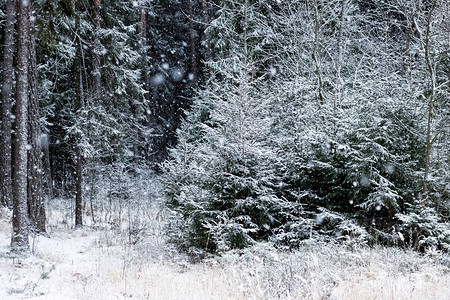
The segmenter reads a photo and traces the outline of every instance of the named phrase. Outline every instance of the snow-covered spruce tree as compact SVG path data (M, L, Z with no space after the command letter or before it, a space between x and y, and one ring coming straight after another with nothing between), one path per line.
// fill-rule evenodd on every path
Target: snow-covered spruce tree
M82 126L87 145L92 145L85 148L86 154L94 159L100 159L105 163L142 157L138 143L145 142L140 139L145 129L143 125L146 117L147 105L144 101L144 92L141 77L140 64L141 56L138 45L138 25L134 17L136 8L128 1L107 1L94 1L94 5L90 5L88 10L84 12L85 24L81 31L86 37L88 44L84 46L89 50L84 54L92 62L92 66L85 66L84 72L88 72L92 75L87 76L85 84L86 88L85 94L86 100L85 108L80 117L85 119L79 121Z
M283 8L274 21L277 43L286 47L276 49L280 59L276 81L273 85L277 87L277 118L273 129L276 143L281 157L280 170L284 170L282 195L293 202L299 202L304 209L304 217L311 219L299 231L289 230L298 224L288 224L283 241L292 244L305 236L305 226L315 232L340 236L344 234L367 236L363 228L371 229L374 235L383 237L384 241L392 240L393 226L399 223L394 214L404 211L405 204L412 201L420 186L418 174L423 162L420 149L423 139L417 133L422 129L419 114L420 101L415 96L413 76L407 77L403 69L403 45L399 42L406 40L404 20L382 4L371 6L363 1L341 1L331 2L316 1L309 4L301 2Z
M84 11L80 11L84 21L80 27L80 32L86 37L84 47L86 47L85 57L93 63L89 66L84 65L83 72L90 72L83 83L85 102L83 108L76 117L75 127L68 128L69 132L75 128L74 135L81 134L83 149L83 156L91 169L83 168L84 176L88 173L98 173L100 168L91 162L96 161L100 164L130 164L139 160L143 156L141 152L143 148L140 143L145 142L142 137L146 130L143 125L145 120L146 109L144 101L140 69L141 54L138 44L138 24L135 18L135 9L129 1L95 1ZM96 176L90 174L91 178Z
M417 3L413 1L402 2L398 0L393 6L396 12L404 17L409 27L409 35L405 68L409 77L414 85L414 95L419 111L419 122L420 126L417 132L421 138L420 145L421 166L417 170L417 175L421 177L421 186L412 200L405 203L405 207L397 216L402 223L402 231L409 243L416 249L423 250L430 247L435 247L450 250L450 232L448 228L449 216L448 212L449 202L448 168L449 146L449 117L448 112L449 102L449 73L448 69L449 61L448 49L449 45L448 37L449 20L443 16L448 14L450 7L446 1L432 1L425 3Z
M416 9L417 16L423 16L425 28L428 21L437 25L442 18L434 16L431 22L430 15L433 6L408 7L403 11L391 3L378 3L373 10L364 12L364 16L358 26L361 33L372 27L372 34L353 47L354 55L361 60L354 72L352 85L343 86L347 93L354 95L353 107L347 106L344 113L349 116L340 139L340 145L335 153L329 151L322 161L336 167L336 174L342 174L341 181L328 185L332 188L327 192L328 204L334 203L339 205L327 208L346 213L352 212L351 217L357 218L358 222L368 228L377 242L392 243L400 237L396 232L400 230L403 234L401 241L417 247L421 243L416 240L422 235L425 244L441 247L448 242L448 231L438 213L431 213L430 206L434 206L433 200L424 205L417 205L417 197L423 197L422 170L432 170L434 165L426 162L430 153L424 154L424 144L430 147L429 133L430 119L424 122L423 99L427 99L428 111L431 100L433 106L442 100L442 90L434 89L436 99L432 97L434 87L429 75L435 73L439 68L431 72L427 67L426 52L435 59L442 57L442 48L436 47L425 50L427 43L420 40L420 32L409 33L408 12ZM422 59L405 52L405 44L412 49L422 49ZM411 207L417 209L410 219L404 216L404 212L411 211ZM443 31L435 30L430 36L438 40ZM345 208L344 201L351 201L355 208ZM406 220L419 220L423 224L412 225ZM441 200L442 191L432 194ZM440 119L439 111L435 114L433 118ZM422 221L415 216L424 214Z
M295 212L295 206L283 200L277 194L278 179L274 170L276 155L270 145L270 129L273 123L270 108L273 92L270 88L270 80L267 68L268 57L263 50L266 42L270 41L270 32L262 31L261 24L267 24L267 16L262 13L265 6L259 1L224 1L209 29L210 42L215 45L217 56L213 61L208 63L211 78L196 98L192 111L187 117L178 133L179 139L178 146L171 151L171 159L163 165L167 204L174 214L174 221L170 223L168 231L173 241L185 249L191 248L195 251L221 252L228 249L245 247L255 240L266 239L273 234L273 230L290 219Z
M358 43L361 62L360 62L353 81L353 92L356 96L348 128L343 136L348 146L346 153L345 166L349 191L348 197L356 208L362 208L358 213L359 221L381 242L392 242L396 228L392 227L398 223L394 215L401 211L405 202L410 201L418 187L418 178L415 171L420 167L421 160L419 148L421 138L415 134L420 127L417 117L417 102L411 95L411 83L403 74L403 44L399 42L405 40L404 27L400 29L396 25L404 21L380 3L376 10L365 12L359 26L363 32L370 28L374 28L371 35Z
M316 233L338 235L345 233L353 235L365 235L364 230L356 225L355 220L357 209L350 203L354 192L352 183L346 163L351 155L349 141L346 135L352 127L351 123L358 98L354 80L364 80L357 78L361 54L357 44L363 38L359 29L360 16L356 5L351 1L315 1L311 3L300 1L294 4L282 7L273 21L273 26L278 45L283 45L276 49L278 60L273 68L278 72L273 86L277 92L276 103L274 107L276 118L272 131L275 137L273 141L274 147L278 148L280 174L283 184L280 191L285 199L301 205L303 209L301 222L287 223L276 239L281 242L297 246L301 240L310 237Z
M40 57L39 75L46 127L46 132L50 137L50 157L56 190L60 190L64 187L73 191L76 182L79 195L82 185L79 180L88 173L86 165L97 171L101 169L90 163L94 161L98 164L121 162L126 163L134 162L140 159L144 141L146 109L144 101L140 69L141 65L141 54L139 50L138 20L136 16L137 8L129 1L106 1L43 1L40 12L47 17L37 19ZM83 165L79 166L79 157L83 157ZM73 177L74 169L78 169L77 176Z
M277 220L269 233L278 242L295 247L303 239L320 234L340 239L344 236L361 238L389 244L434 245L444 248L448 235L443 226L448 205L445 174L436 172L429 186L437 185L430 194L437 199L426 204L417 202L423 187L422 180L426 157L423 146L426 142L427 125L423 101L428 95L430 74L439 74L441 85L437 85L433 106L443 108L446 73L439 69L427 73L425 54L416 30L410 30L409 10L400 12L390 3L369 3L365 1L300 1L287 6L274 7L257 22L259 29L266 33L261 43L253 48L252 60L238 62L251 62L253 73L221 72L231 66L237 66L228 55L236 43L220 31L212 30L219 24L231 24L227 28L240 29L234 23L233 16L222 11L207 32L213 42L222 46L214 50L223 58L211 63L213 78L208 88L202 91L180 134L180 145L172 151L174 160L167 164L166 185L170 204L179 217L182 234L176 237L186 246L202 246L215 240L225 227L216 220L225 210L228 219L232 210L210 206L218 194L211 186L226 186L220 171L211 175L213 165L217 169L217 155L211 155L221 144L219 129L225 128L222 115L238 89L245 78L257 78L250 90L255 92L253 99L270 99L270 124L260 148L277 155L257 162L258 170L267 170L271 177L270 193L276 196ZM446 131L444 126L433 139L433 147L445 150ZM224 83L239 78L240 84L227 90ZM432 118L443 125L446 117L436 113ZM432 150L432 160L445 165L446 159L437 160L438 153ZM223 145L231 148L228 135L222 136ZM239 197L233 197L229 203L237 207ZM226 102L212 101L219 94ZM266 81L261 70L270 70ZM437 51L433 59L442 59ZM413 54L418 48L423 56ZM265 163L270 163L268 169L261 168ZM434 163L429 168L439 170ZM211 219L205 220L205 211ZM287 206L291 214L284 213ZM270 93L267 88L266 83L270 83Z
M41 111L42 131L46 138L47 155L46 176L48 181L52 182L54 196L69 196L73 183L72 179L74 170L72 160L73 144L66 140L67 135L64 128L70 126L74 95L74 80L71 73L75 51L73 40L73 9L70 1L57 2L48 0L36 2L40 17L36 18L37 54L38 74L37 72Z

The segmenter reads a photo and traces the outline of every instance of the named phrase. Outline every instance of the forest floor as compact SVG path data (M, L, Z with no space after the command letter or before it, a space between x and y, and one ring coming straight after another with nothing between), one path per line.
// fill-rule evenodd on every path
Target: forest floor
M48 214L49 221L48 228L49 237L31 236L30 241L32 253L28 258L14 257L9 251L11 227L10 223L11 211L0 209L0 299L168 299L173 300L192 299L391 299L450 300L450 258L438 252L421 255L412 251L388 248L351 247L344 245L311 243L294 252L277 251L270 244L260 244L239 253L231 253L194 264L166 244L161 233L164 220L156 208L146 215L151 222L140 232L138 240L130 231L125 218L118 225L90 226L75 230L68 225L69 216L59 209L51 208Z

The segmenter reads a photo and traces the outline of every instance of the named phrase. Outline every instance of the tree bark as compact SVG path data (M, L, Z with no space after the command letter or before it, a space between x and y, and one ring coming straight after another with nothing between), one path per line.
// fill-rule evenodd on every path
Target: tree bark
M12 151L12 145L11 132L12 128L11 115L11 100L13 93L14 69L13 65L14 55L14 30L16 9L14 0L8 0L6 4L6 17L4 39L4 50L3 65L2 104L2 112L1 119L2 121L1 134L0 153L2 153L0 160L0 204L10 207L12 206Z
M46 219L42 180L43 168L42 154L40 121L39 100L37 85L36 66L36 44L33 29L32 29L30 34L29 49L29 69L28 73L29 89L28 125L29 127L28 134L29 144L31 147L28 152L28 212L32 227L38 232L45 232ZM34 22L30 20L31 28L33 28Z
M430 53L431 25L432 18L436 4L436 0L432 4L427 20L427 25L425 39L424 44L425 60L430 81L430 94L428 98L427 109L427 130L426 135L425 158L425 166L423 182L422 194L422 198L424 201L428 201L429 179L432 146L433 142L432 137L432 128L436 85L435 70L431 61Z
M27 129L28 91L29 86L28 79L29 51L28 47L30 39L30 20L29 9L30 3L26 1L18 1L18 38L17 61L17 77L16 100L16 138L14 155L13 194L13 218L12 220L13 230L11 246L13 250L21 253L29 251L29 243L28 239L29 233L29 224L27 208L27 137L28 127Z
M76 135L75 140L75 180L76 184L75 207L75 227L83 227L83 220L82 216L83 210L82 187L82 181L83 159L81 145L81 137ZM74 67L75 89L76 93L75 98L75 114L80 113L83 107L83 92L82 69L82 59L81 55L82 47L81 40L79 36L80 28L80 17L78 9L76 11L76 35L75 39L76 45L76 51L74 63Z

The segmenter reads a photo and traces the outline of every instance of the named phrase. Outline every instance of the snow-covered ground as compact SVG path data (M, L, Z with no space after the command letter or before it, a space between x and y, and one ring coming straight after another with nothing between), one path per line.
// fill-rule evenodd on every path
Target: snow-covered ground
M66 216L62 211L51 209L49 215L49 237L35 236L30 237L32 256L22 259L13 257L9 252L10 234L10 211L0 210L0 299L171 299L175 300L188 299L416 299L450 299L450 269L448 265L449 258L437 253L430 253L425 256L409 251L382 248L376 249L356 248L327 244L310 244L295 252L279 252L267 244L261 244L239 253L230 253L219 258L209 259L201 263L193 264L164 244L161 229L164 220L157 211L147 213L149 223L141 233L138 241L132 239L124 218L120 226L89 226L74 231L67 223Z

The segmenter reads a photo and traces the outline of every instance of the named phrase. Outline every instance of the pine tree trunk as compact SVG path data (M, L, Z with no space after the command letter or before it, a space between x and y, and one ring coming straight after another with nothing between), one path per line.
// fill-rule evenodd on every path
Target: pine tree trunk
M29 50L30 56L28 76L29 80L29 91L28 124L29 128L28 133L29 144L31 148L28 152L28 212L33 229L39 232L45 232L46 219L45 210L44 198L42 186L42 170L43 166L42 159L41 134L40 123L39 100L38 96L36 70L36 47L34 34L32 31L30 35ZM35 23L31 21L31 29Z
M13 218L12 220L13 230L11 247L18 252L25 252L29 251L29 243L28 239L29 231L29 223L27 209L27 140L28 127L27 125L28 95L28 90L29 86L28 79L29 51L28 47L30 39L30 20L29 9L30 3L25 1L18 1L18 27L17 72L16 105L16 138L14 155L13 192Z
M13 67L14 51L14 29L16 8L15 7L15 1L11 0L8 0L6 4L6 17L4 39L3 77L2 90L2 110L1 121L2 119L0 150L1 155L0 156L0 204L10 207L12 206L12 166L11 159L12 147L11 132L12 128L11 119L11 100L13 93L13 83L14 71Z
M83 226L82 214L83 212L82 185L82 179L83 159L81 147L81 137L77 136L75 138L75 180L76 184L75 209L75 227L79 227ZM76 42L76 51L74 65L75 63L74 73L76 94L75 99L75 113L81 113L83 106L83 95L82 66L82 59L81 55L82 47L81 41L79 36L77 35L75 40ZM78 9L76 12L76 31L79 35L80 27L80 17Z

